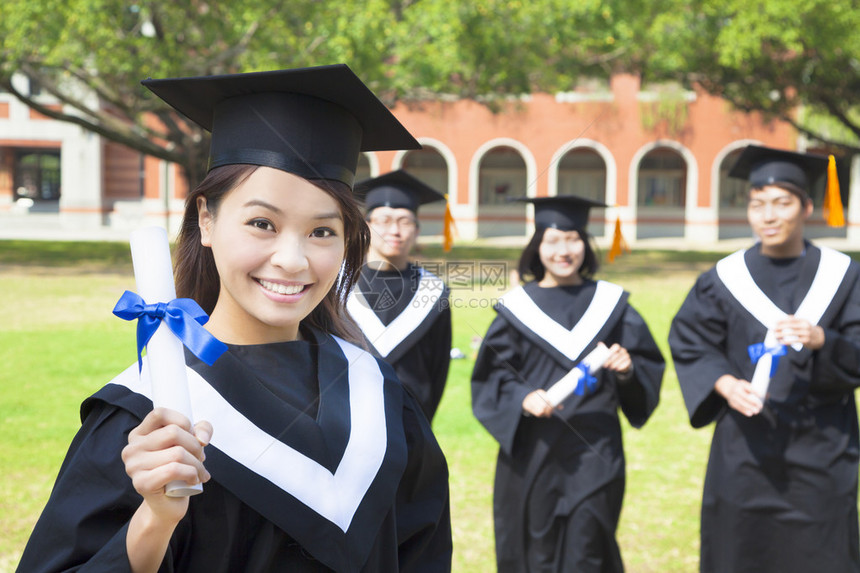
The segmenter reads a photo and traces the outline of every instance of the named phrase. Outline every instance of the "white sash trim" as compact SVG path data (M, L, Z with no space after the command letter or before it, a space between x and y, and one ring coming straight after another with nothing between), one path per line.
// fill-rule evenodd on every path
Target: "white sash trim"
M374 358L358 348L335 337L349 364L349 388L351 429L345 452L334 474L316 462L263 431L230 404L204 379L191 368L187 368L190 395L195 419L212 421L214 428L211 444L237 462L276 485L346 532L361 502L382 465L387 447L387 434L383 387L384 379ZM135 363L112 381L151 399L151 388L143 384ZM145 359L143 368L149 368Z
M745 250L740 250L717 262L716 269L718 276L729 291L747 311L768 329L764 341L765 346L772 347L778 344L773 329L777 323L787 316L761 290L753 279L745 262L744 256ZM827 247L820 247L820 261L811 285L803 300L794 315L807 320L812 324L817 324L827 309L841 284L852 260L847 255ZM763 398L766 394L772 358L769 354L764 354L757 363L752 382L755 389ZM800 343L790 345L798 351L803 347Z
M438 277L422 268L418 268L421 275L417 289L406 308L388 325L384 325L367 303L358 299L358 294L354 289L350 294L347 300L347 310L362 330L368 340L384 359L408 336L419 327L434 308L444 289L444 285Z
M500 298L500 303L528 328L572 361L576 361L588 345L592 342L606 322L617 305L624 292L622 287L605 281L597 281L594 296L582 317L570 331L541 310L521 286L514 289Z

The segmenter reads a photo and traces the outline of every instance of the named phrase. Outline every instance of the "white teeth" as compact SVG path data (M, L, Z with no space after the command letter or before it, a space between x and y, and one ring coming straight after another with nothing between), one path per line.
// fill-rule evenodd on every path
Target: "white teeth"
M279 294L288 295L297 294L303 290L304 285L284 285L263 280L259 280L259 283L266 289Z

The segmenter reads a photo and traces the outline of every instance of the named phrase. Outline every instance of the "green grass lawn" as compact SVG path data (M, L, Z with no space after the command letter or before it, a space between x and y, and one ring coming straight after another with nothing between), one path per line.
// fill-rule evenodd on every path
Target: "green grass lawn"
M127 245L108 243L52 243L0 241L0 442L0 572L13 571L28 536L44 504L69 443L79 425L78 406L82 400L135 360L134 326L112 316L112 307L125 289L135 290ZM711 430L692 431L688 423L673 369L669 368L664 380L661 403L651 420L639 431L624 425L628 470L627 492L618 536L629 572L685 572L697 569L699 502ZM453 287L454 343L468 358L453 361L446 391L433 427L449 461L455 550L454 572L485 572L494 570L491 499L496 445L471 414L469 383L474 353L474 339L484 334L494 314L489 304L505 290L496 283ZM618 282L632 293L631 302L648 322L666 357L669 322L698 273L712 264L720 255L700 253L636 252L600 269L599 277ZM444 260L458 262L493 260L509 265L517 250L456 249ZM422 256L431 261L444 261L438 247L424 247Z

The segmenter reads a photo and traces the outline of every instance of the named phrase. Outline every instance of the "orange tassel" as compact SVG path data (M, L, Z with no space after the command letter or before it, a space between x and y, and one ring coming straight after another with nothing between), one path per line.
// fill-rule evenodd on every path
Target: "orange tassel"
M618 216L616 220L612 245L608 255L608 258L610 263L614 262L615 258L619 256L624 252L628 253L631 252L629 247L621 232L620 216Z
M826 192L823 207L823 216L828 226L835 227L841 227L845 225L841 196L836 167L835 156L829 155L828 172Z
M443 234L443 249L445 253L450 252L453 244L453 238L455 223L450 207L450 203L447 202L448 197L447 193L445 196L446 200L446 204L444 217Z

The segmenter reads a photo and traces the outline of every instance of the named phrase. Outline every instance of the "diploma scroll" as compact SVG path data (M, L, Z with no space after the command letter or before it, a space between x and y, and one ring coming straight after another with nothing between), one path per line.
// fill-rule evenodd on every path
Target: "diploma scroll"
M582 370L575 368L568 373L554 384L547 391L547 399L553 407L557 406L567 398L570 394L574 392L584 375ZM609 349L604 343L598 343L598 345L587 355L582 359L581 363L587 366L589 374L593 375L599 371L608 358L610 353Z
M761 401L765 400L770 381L770 374L773 359L772 355L766 353L760 357L757 363L751 380L750 381L754 393Z
M771 328L766 333L765 339L762 345L754 345L750 347L751 349L757 346L763 346L765 351L757 358L753 375L750 381L754 392L763 402L766 398L772 374L776 367L776 361L785 354L788 346L797 351L799 351L804 347L790 331L785 335L787 346L783 346L777 339Z
M153 406L172 409L182 414L194 424L186 372L184 345L163 321L146 345L147 352L141 376L152 385ZM130 233L130 244L138 295L148 304L167 303L176 299L176 295L167 232L162 227L148 227ZM189 485L181 481L168 483L165 489L166 495L173 497L189 496L202 492L202 484Z

